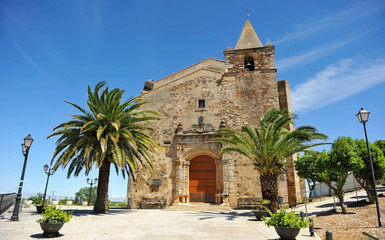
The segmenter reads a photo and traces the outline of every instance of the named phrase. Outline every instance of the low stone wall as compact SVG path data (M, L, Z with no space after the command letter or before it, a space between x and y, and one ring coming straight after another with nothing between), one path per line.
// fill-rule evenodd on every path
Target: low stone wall
M9 194L0 194L0 214L2 214L10 208L14 203L17 195L15 194L17 193L11 193Z
M140 202L138 204L138 208L141 209L164 209L166 206L166 199L161 198L157 197L153 198L142 198Z
M256 209L258 204L262 200L259 198L238 198L237 203L237 209Z

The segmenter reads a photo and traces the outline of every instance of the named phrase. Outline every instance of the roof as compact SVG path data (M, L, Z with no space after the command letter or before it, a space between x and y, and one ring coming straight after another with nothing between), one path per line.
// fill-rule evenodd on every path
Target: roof
M257 35L252 26L249 20L247 19L240 36L236 45L235 50L242 49L247 49L254 48L263 47L263 46Z
M217 59L213 58L208 58L188 67L181 70L170 75L160 79L154 82L154 89L159 88L166 85L179 80L198 71L203 70L224 73L225 69L225 62L222 60Z

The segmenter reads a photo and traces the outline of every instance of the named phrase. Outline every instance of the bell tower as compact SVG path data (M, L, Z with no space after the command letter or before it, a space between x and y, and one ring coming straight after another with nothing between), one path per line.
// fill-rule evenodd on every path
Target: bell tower
M239 104L248 106L251 110L251 122L248 123L255 125L263 114L271 107L280 108L279 103L277 80L277 71L275 65L275 48L269 44L263 46L252 26L248 18L247 19L237 43L234 49L228 48L224 51L225 63L226 67L223 82L233 82L237 92L242 102Z
M260 118L264 115L269 108L286 109L291 112L291 106L289 85L287 81L277 81L277 70L275 64L275 47L268 43L264 46L263 45L248 19L247 19L234 49L229 47L224 51L225 63L226 68L222 81L224 85L224 91L235 90L236 96L233 98L238 100L234 102L236 109L243 109L243 113L247 112L247 116L244 116L245 120L239 124L243 125L258 126ZM286 202L292 205L297 205L299 193L300 190L298 177L293 166L293 158L287 159L287 164L285 168L286 172L285 176L279 176L278 185L279 196L284 196ZM290 126L291 130L294 127Z

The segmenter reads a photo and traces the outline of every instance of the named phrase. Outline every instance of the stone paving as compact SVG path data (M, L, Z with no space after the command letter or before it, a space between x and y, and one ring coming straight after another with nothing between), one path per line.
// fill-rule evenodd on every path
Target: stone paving
M60 231L60 236L56 239L67 240L65 239L78 240L126 239L145 240L151 239L168 240L222 239L253 240L267 239L271 240L279 238L273 227L266 227L263 222L257 221L250 210L208 211L191 211L161 210L111 209L111 213L97 215L92 213L92 207L74 206L69 207L65 206L60 207L65 210L70 209L75 210L74 215L70 222L65 224ZM15 240L36 239L43 238L39 224L35 221L40 217L33 205L29 208L24 208L20 214L20 222L10 222L9 220L12 214L12 209L8 210L0 221L0 240ZM318 237L310 237L308 228L302 230L296 240L317 239L321 239Z

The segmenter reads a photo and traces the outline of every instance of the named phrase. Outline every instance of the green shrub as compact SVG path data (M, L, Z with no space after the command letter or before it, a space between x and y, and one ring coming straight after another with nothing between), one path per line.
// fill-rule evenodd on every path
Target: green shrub
M64 223L69 222L69 221L72 216L73 211L69 211L67 212L60 209L56 208L57 207L52 205L48 205L44 207L44 213L41 214L42 218L38 220L41 222L54 223L60 223L60 222Z
M63 199L59 200L59 205L66 205L67 200L68 201L73 201L70 199L64 198L66 199Z
M285 211L287 210L283 208L276 213L270 213L271 217L270 219L264 218L263 219L263 220L267 226L278 226L290 228L303 228L307 227L311 225L310 221L306 219L302 219L297 213L296 215L294 211L289 212Z
M269 211L268 207L267 206L269 203L270 205L270 200L262 199L261 198L260 202L257 203L257 207L260 211L265 210L265 211Z
M116 202L108 201L108 205L110 206L121 207L126 207L126 202Z
M28 200L32 200L32 204L40 204L42 203L43 195L44 194L38 193L34 196L32 196L27 199Z

